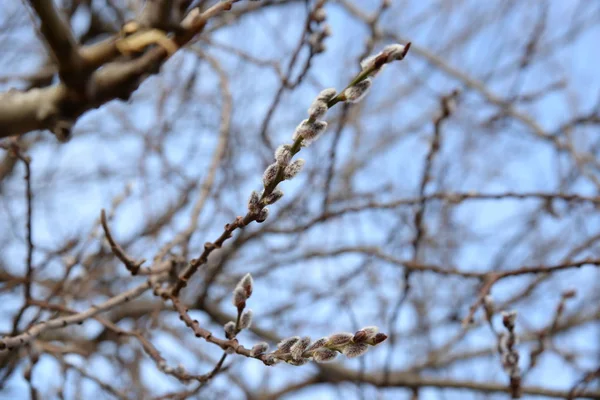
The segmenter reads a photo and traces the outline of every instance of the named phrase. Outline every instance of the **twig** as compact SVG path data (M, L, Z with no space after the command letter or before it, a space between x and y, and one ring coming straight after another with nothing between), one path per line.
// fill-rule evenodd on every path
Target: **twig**
M443 123L450 117L453 110L453 103L456 102L459 92L456 89L449 94L442 97L440 103L440 110L433 122L434 128L433 138L429 150L427 154L418 192L421 201L419 204L414 216L414 224L416 232L412 243L413 249L413 253L415 260L418 256L422 239L425 233L425 228L423 225L423 219L426 204L425 199L425 192L427 185L432 180L432 169L435 158L441 147L441 128Z
M154 400L175 399L179 399L183 400L188 399L192 396L199 392L215 375L226 370L228 368L223 368L223 364L227 356L227 353L224 353L211 371L204 376L205 380L199 383L197 387L193 389L184 391L177 393L169 393L155 398Z
M335 132L329 153L329 157L328 158L329 162L326 173L324 188L324 193L322 205L322 212L325 213L328 211L330 200L330 195L334 172L337 152L337 147L343 130L348 119L350 105L346 102L342 108L339 121Z
M591 371L583 376L580 380L575 383L565 398L568 400L574 400L578 398L586 396L585 389L586 386L595 379L600 379L600 367L594 371ZM600 393L597 393L595 398L600 398Z
M421 243L426 234L426 230L423 221L423 217L425 213L426 202L424 201L426 188L432 177L432 171L435 158L441 147L441 127L444 121L450 117L452 110L452 102L456 100L458 92L454 91L448 95L443 96L440 102L440 112L433 122L434 128L433 138L425 160L425 163L419 186L419 196L422 201L418 204L413 221L415 230L415 234L412 241L412 252L413 250L412 262L417 263L420 257ZM402 293L394 307L392 315L390 319L390 331L391 333L389 350L386 359L384 373L384 378L387 382L391 370L391 366L393 358L395 336L391 329L397 325L397 321L400 315L400 310L408 297L411 287L411 276L413 269L409 268L405 268Z
M100 388L114 396L119 399L126 400L131 398L125 394L119 391L111 385L101 380L97 377L92 375L86 371L82 368L71 363L67 361L60 357L60 362L66 367L71 369L75 371L87 379L97 384Z
M214 249L221 248L224 242L232 236L232 234L236 229L244 227L250 223L257 220L260 215L255 212L249 211L245 217L238 216L233 222L225 225L223 233L213 242L206 242L204 246L204 250L200 257L190 261L182 273L178 276L177 280L168 294L164 292L160 294L165 298L168 297L177 296L201 265L207 262L209 256ZM374 57L369 66L365 68L340 92L325 104L328 110L337 104L348 100L346 96L347 91L356 85L368 79L370 75L380 70L382 66L394 60L390 59L391 55L384 51ZM285 180L285 166L275 164L276 172L273 178L266 184L258 202L258 209L262 209L267 203L267 199L273 192L279 183ZM289 149L291 159L301 150L304 139L302 135L298 135ZM408 52L411 45L409 41L402 49L402 54L394 54L397 60L402 60ZM307 121L309 124L316 122L312 115Z
M112 251L119 260L121 260L129 272L133 275L137 275L141 266L146 260L144 259L137 261L129 257L121 247L121 246L114 241L107 223L105 210L103 208L101 211L101 222L106 238L110 245Z
M290 83L291 77L298 57L306 42L306 35L310 32L311 10L307 8L307 14L302 33L290 60L288 66L285 76L281 80L280 85L272 101L262 122L260 130L260 136L266 148L273 148L268 132L269 124L281 100L283 94L286 89L292 89L299 84L300 84L308 70L312 57L316 54L311 49L304 67L302 71L294 83Z
M474 315L478 308L484 303L485 299L489 294L493 285L499 280L498 274L494 273L489 273L485 279L484 279L477 298L475 302L470 306L467 316L463 319L462 323L463 327L467 327L474 322Z
M500 354L503 367L509 376L510 383L509 387L512 399L521 398L522 392L522 388L521 384L522 380L521 370L519 366L519 353L516 348L517 338L515 331L515 323L517 314L514 310L509 312L502 312L502 318L503 324L508 333L503 333L498 340L498 350Z
M82 322L102 312L110 309L116 306L129 301L139 296L151 287L151 282L147 281L134 288L119 294L98 305L92 306L85 311L72 315L41 322L31 327L21 334L14 336L0 339L0 350L11 350L16 347L24 345L30 342L44 332L48 330L56 329Z
M187 227L176 235L170 242L163 246L156 256L155 261L161 258L168 253L171 249L179 244L189 242L192 235L196 230L198 225L200 215L211 191L213 187L218 168L221 164L226 153L228 147L233 106L233 101L226 73L222 68L218 60L205 53L193 48L204 59L205 59L218 74L222 100L219 130L219 140L211 161L208 172L200 188L200 192L197 200L195 203L190 216L190 221Z
M38 354L33 350L30 354L30 364L26 366L23 373L24 377L27 382L29 386L30 392L30 400L39 400L39 392L35 387L32 380L33 374L33 370L39 359Z
M523 373L523 378L537 365L537 361L540 356L546 349L546 342L555 332L559 325L560 320L564 312L566 301L574 297L576 293L575 290L570 290L562 293L560 300L557 306L553 317L548 326L540 331L538 335L538 340L537 347L530 352L530 360L528 368Z
M32 225L33 199L31 183L31 158L23 154L16 140L6 144L0 144L0 147L9 151L16 158L23 162L25 169L25 174L24 179L26 183L26 202L27 206L26 231L27 250L26 261L26 272L23 279L24 285L24 302L22 306L15 316L13 323L13 333L16 333L21 319L28 306L28 302L31 298L31 287L34 280L33 254L34 250L34 245L32 237Z
M59 14L52 1L40 0L28 0L40 19L41 23L40 31L42 35L52 52L55 60L58 65L58 70L61 80L68 86L81 88L82 84L82 74L85 63L79 52L76 40L68 24Z
M302 224L286 229L271 227L265 230L265 232L272 233L297 233L305 231L312 226L324 221L343 216L349 213L355 213L370 210L385 210L397 208L403 206L417 205L423 202L435 200L444 201L453 204L457 204L467 201L514 200L525 200L538 199L545 202L549 201L560 200L568 202L576 202L583 203L600 204L600 196L588 196L575 194L559 193L531 192L520 193L516 192L490 193L480 193L473 191L471 192L440 192L432 193L423 197L407 198L402 198L394 201L386 202L381 202L373 201L358 205L347 206L338 210L326 212Z
M27 270L25 288L25 292L26 300L31 298L31 284L33 280L33 266L32 262L33 256L34 246L32 238L32 213L33 211L32 200L31 175L30 158L17 152L18 157L22 160L25 166L26 174L25 173L26 189L27 213L26 231L27 233Z
M528 266L512 270L501 272L491 272L483 274L482 275L484 282L480 290L476 302L471 305L468 315L462 321L464 328L474 321L473 320L474 315L479 306L483 304L484 299L489 293L493 285L500 280L508 277L521 276L519 275L550 273L575 268L580 268L586 265L600 266L600 259L587 258L579 261L567 261L556 265L548 266L544 265Z

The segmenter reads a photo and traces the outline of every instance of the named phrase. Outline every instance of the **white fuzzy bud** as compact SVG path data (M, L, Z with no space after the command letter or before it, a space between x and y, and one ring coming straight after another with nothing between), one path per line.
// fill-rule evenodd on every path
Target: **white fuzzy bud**
M386 334L382 333L378 333L368 339L367 343L374 346L386 340L388 336Z
M326 113L328 109L327 104L326 102L315 100L311 105L308 111L309 118L313 120L317 120L323 117Z
M360 64L362 71L370 70L369 74L368 76L372 77L376 76L379 72L383 70L386 64L380 62L376 69L375 63L377 59L382 53L379 53L374 55L369 56L362 60Z
M346 332L341 332L343 333L337 333L330 336L328 341L328 345L335 346L340 346L345 345L351 342L354 336L354 334Z
M377 57L377 55L372 55L367 57L361 61L360 65L363 71L370 68L373 67L374 62Z
M315 124L319 125L319 129L314 136L310 137L306 137L303 139L302 146L307 147L309 146L319 138L326 129L328 124L324 121L316 121Z
M361 329L361 331L366 333L368 338L372 338L373 337L379 332L379 328L376 326L369 326Z
M248 298L245 291L242 287L239 286L234 289L233 294L232 302L235 307L239 309L243 309L245 306L247 298Z
M327 344L328 340L327 336L312 343L306 350L306 351L310 351L318 349L323 347Z
M228 321L224 326L224 330L226 335L228 339L231 339L235 337L236 333L235 324L233 321Z
M298 360L302 358L302 355L309 345L311 340L310 337L305 337L295 342L293 346L290 348L290 352L292 357L294 360Z
M325 9L321 8L318 8L313 12L312 17L313 20L319 23L323 22L326 18L326 13Z
M301 366L307 363L308 361L308 359L300 358L302 359L294 360L295 359L290 360L286 360L287 363L291 365L297 366Z
M387 46L383 49L382 53L387 54L387 58L386 62L391 62L397 60L402 60L406 54L407 51L406 46L399 44L393 44Z
M246 298L248 298L252 295L253 289L253 279L250 273L248 273L242 277L236 286L236 288L238 287L242 288L246 296Z
M354 358L359 356L362 355L368 351L368 345L364 343L353 343L345 346L342 350L343 354L347 356L346 357L350 358Z
M292 154L290 150L292 146L288 145L281 145L276 149L275 153L275 157L276 163L280 165L285 166L289 163L292 157Z
M267 196L266 196L265 200L268 205L273 204L283 197L284 194L282 190L277 189L272 192L272 193Z
M268 217L269 213L269 209L266 207L259 212L256 218L256 222L259 223L261 223L265 221Z
M259 342L252 347L251 352L251 356L255 357L259 355L263 354L267 352L269 348L268 344L265 342Z
M321 32L318 31L314 32L309 36L308 40L308 44L311 46L313 53L318 54L324 52L326 49L324 42L323 42L326 36L329 36L331 30L325 30Z
M366 79L346 89L344 93L346 100L351 103L357 103L363 99L368 92L372 84L371 78L366 78Z
M293 162L285 168L284 173L284 178L285 180L289 180L295 177L301 170L304 165L305 161L302 159L298 159Z
M278 350L276 350L280 353L289 353L291 348L296 342L300 340L300 337L296 336L288 338L281 340L278 345L277 344Z
M251 326L252 322L253 313L251 309L246 309L242 314L240 318L239 329L247 329Z
M517 312L515 311L503 311L502 314L503 319L503 323L506 328L510 330L514 329L514 327L516 320L517 316Z
M293 140L297 140L300 136L303 140L303 144L306 146L313 142L326 130L327 126L327 122L323 121L318 121L310 122L307 118L298 125L293 135Z
M313 48L313 51L317 52L316 49L320 46L322 38L320 32L314 32L309 36L308 41L309 45Z
M253 213L258 211L259 210L259 206L260 196L258 192L254 191L252 191L248 203L248 210Z
M330 101L335 97L337 93L336 89L332 88L328 88L323 90L317 95L315 101L319 101L324 102L326 103Z
M268 365L273 365L280 362L282 360L277 359L274 355L270 354L267 354L264 360L267 366Z
M315 362L322 363L329 362L335 359L338 353L334 350L333 350L326 348L320 348L313 353L313 358Z
M264 187L267 187L272 184L275 180L276 179L279 168L278 164L276 163L272 163L274 164L269 165L264 172L263 177L263 183Z
M375 337L375 336L378 332L378 327L374 326L371 326L363 328L355 333L353 340L356 343L366 342L367 341Z

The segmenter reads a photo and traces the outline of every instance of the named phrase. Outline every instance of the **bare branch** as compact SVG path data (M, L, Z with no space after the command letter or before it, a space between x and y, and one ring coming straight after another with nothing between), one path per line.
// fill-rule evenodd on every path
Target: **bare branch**
M63 18L56 9L52 1L38 0L28 0L41 21L41 25L40 30L42 35L51 51L58 66L58 72L61 79L67 86L81 89L82 80L85 79L84 71L85 63L78 50L77 42L72 33L68 23Z
M110 245L111 249L117 258L123 262L127 269L131 274L135 276L138 272L141 266L145 261L144 259L136 261L128 256L124 251L114 240L111 234L107 223L105 210L102 208L101 215L101 222L106 238Z

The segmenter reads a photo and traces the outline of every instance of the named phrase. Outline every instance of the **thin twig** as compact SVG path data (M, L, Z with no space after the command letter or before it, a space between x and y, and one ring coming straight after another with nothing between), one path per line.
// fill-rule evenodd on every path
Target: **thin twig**
M0 339L0 350L11 350L16 347L24 345L30 342L44 332L48 330L56 329L79 323L93 317L101 312L108 310L123 303L127 302L141 295L151 287L151 282L147 281L134 288L121 293L98 305L92 306L85 311L72 315L41 322L31 327L19 335L8 337Z
M101 211L101 222L106 238L110 245L112 251L119 260L121 260L127 269L133 276L137 275L141 266L146 260L144 259L137 261L129 257L121 247L121 246L114 241L107 223L106 214L104 208Z

